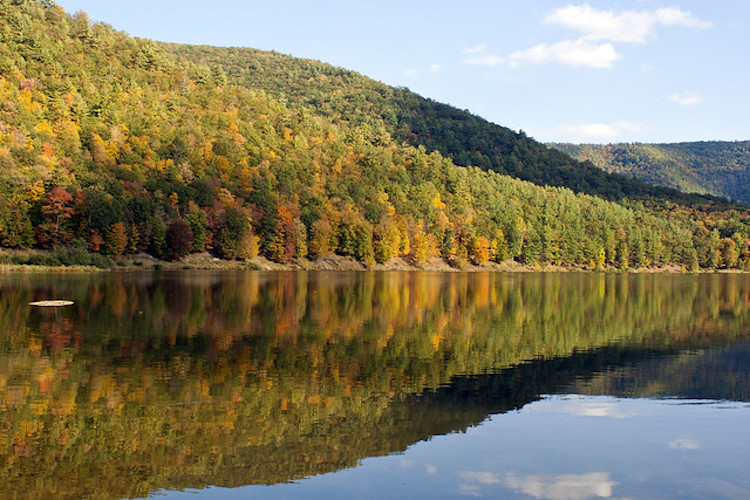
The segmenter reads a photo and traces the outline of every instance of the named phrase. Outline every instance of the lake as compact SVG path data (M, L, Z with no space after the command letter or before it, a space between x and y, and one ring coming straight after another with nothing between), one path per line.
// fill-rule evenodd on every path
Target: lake
M15 498L450 498L750 498L750 275L665 275L331 272L184 271L62 274L0 274L0 496ZM31 301L72 300L72 307L34 308Z

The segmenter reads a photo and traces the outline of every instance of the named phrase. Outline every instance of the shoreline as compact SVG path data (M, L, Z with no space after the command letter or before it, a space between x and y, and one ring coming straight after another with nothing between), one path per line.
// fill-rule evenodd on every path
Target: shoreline
M368 267L350 257L331 254L312 260L299 261L288 264L279 264L260 256L248 261L233 261L223 260L205 252L190 255L176 262L164 261L147 254L128 255L116 259L114 267L104 268L78 265L64 266L51 266L7 263L0 263L0 273L26 273L49 272L69 273L82 272L123 272L143 270L213 270L308 271L417 272L450 272L563 273L644 274L690 274L723 273L747 273L748 271L734 269L724 270L703 270L691 271L676 265L648 268L619 269L614 267L598 268L546 265L528 265L509 260L502 263L489 262L481 266L465 263L459 267L454 267L441 258L434 258L420 265L413 265L400 258L395 258L388 262ZM1 250L0 255L5 262L13 255L42 255L48 252L38 250L30 251Z

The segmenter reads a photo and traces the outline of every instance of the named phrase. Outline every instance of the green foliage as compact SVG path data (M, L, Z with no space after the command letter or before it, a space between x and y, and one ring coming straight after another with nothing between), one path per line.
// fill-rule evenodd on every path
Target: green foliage
M373 237L373 254L374 260L378 263L385 263L397 257L400 237L398 230L389 220L384 220L374 228Z
M750 203L750 141L724 142L713 141L666 144L625 144L595 145L551 144L550 146L571 155L581 161L588 161L607 172L622 174L650 183L677 189L689 193L706 194L733 199L746 204Z
M238 208L230 208L225 211L220 222L217 223L216 230L217 238L214 246L222 257L228 259L244 260L254 258L258 253L258 246L257 239L253 233L250 220L245 211Z
M161 217L155 217L151 226L151 244L149 250L151 254L157 257L162 258L166 257L167 233L167 225Z
M193 241L191 249L194 252L202 252L206 249L206 245L208 240L208 219L205 212L198 207L194 202L190 202L189 208L187 213L185 216L185 220L189 226L193 237Z

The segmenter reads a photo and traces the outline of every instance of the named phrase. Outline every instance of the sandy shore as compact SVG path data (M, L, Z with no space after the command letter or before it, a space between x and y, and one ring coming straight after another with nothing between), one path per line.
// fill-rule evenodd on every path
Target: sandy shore
M625 271L616 268L592 269L584 267L541 265L528 265L509 260L502 263L489 262L481 266L476 266L466 262L459 265L451 265L443 259L435 258L414 266L402 258L395 258L388 262L368 267L352 258L333 254L327 255L314 260L304 260L286 264L275 263L263 257L257 257L248 262L223 260L204 252L190 255L176 262L163 261L144 253L124 256L116 259L116 266L110 270L138 270L163 269L167 270L192 269L244 269L278 271L285 270L338 271L419 271L442 272L601 272L621 273ZM107 271L111 269L102 269L86 266L53 267L0 263L0 272L40 272L55 271L64 272L87 271ZM687 269L677 266L667 266L656 268L628 269L629 273L685 273ZM21 251L1 250L0 257L26 252L37 253L41 251Z

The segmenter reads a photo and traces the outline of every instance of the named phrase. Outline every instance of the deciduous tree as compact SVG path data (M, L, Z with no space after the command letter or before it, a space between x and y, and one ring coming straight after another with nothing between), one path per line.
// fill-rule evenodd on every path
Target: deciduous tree
M111 226L105 238L105 246L107 254L117 257L121 256L125 250L127 245L127 231L124 222L117 222Z
M178 260L186 256L190 253L194 239L193 234L188 224L181 220L175 220L170 223L167 229L166 238L166 256L168 260Z

